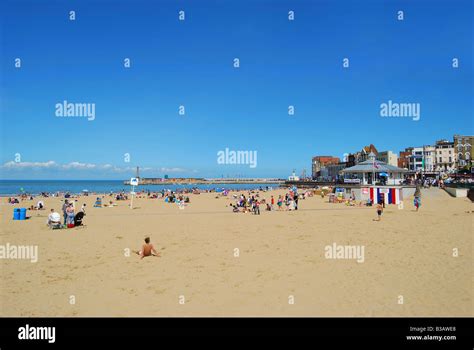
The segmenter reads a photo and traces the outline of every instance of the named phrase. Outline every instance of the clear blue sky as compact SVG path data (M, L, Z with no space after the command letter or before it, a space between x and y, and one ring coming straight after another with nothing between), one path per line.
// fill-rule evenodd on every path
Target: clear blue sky
M311 171L311 157L315 155L341 156L346 152L355 152L371 142L380 150L400 151L406 147L433 143L440 138L452 139L453 134L473 134L473 0L273 1L159 1L43 1L3 0L0 7L1 29L0 55L1 121L0 179L68 178L123 179L134 173L129 169L138 165L147 169L142 176L264 176L287 177L293 169ZM96 120L55 117L55 104L64 100L96 104ZM380 104L387 101L421 103L421 118L417 123L409 118L381 118ZM257 167L217 165L217 152L224 149L257 151ZM178 21L178 10L186 10L186 21ZM346 57L350 59L350 69L343 69L341 60ZM123 58L131 58L131 69L123 68ZM397 21L397 10L404 10L405 21ZM452 57L459 58L459 69L452 69ZM296 115L288 116L288 105L295 105ZM185 105L186 116L178 115L178 105ZM76 10L76 21L69 21L69 10ZM295 10L295 21L288 21L288 10ZM240 58L241 68L233 68L234 57ZM22 68L15 68L15 58L22 58ZM124 163L124 153L130 153L131 163ZM13 164L17 152L21 157L21 164Z

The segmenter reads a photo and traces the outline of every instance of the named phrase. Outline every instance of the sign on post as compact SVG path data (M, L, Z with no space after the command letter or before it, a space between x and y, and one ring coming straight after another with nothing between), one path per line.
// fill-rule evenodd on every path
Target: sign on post
M132 186L131 195L131 199L130 208L133 209L133 199L135 194L134 187L137 186L138 186L138 178L131 178L130 181L130 185Z

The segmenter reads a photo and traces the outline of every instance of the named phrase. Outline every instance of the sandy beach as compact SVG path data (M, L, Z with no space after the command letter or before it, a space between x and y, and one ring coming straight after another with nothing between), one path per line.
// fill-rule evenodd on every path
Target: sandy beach
M453 198L439 188L423 189L423 203L419 212L415 212L411 198L405 199L403 211L394 205L388 205L380 222L374 222L376 211L374 207L349 207L343 204L328 203L328 199L315 196L300 201L298 211L283 212L262 210L261 215L233 213L229 205L231 198L209 193L190 195L191 202L183 210L160 199L135 198L133 210L128 207L129 201L117 201L118 206L110 208L93 208L95 196L81 197L76 204L76 209L87 202L85 227L52 231L45 224L51 207L60 212L62 200L58 198L45 198L46 211L28 211L29 220L12 221L12 211L14 207L28 207L39 200L21 202L15 206L9 205L2 197L0 244L38 245L38 261L1 259L0 316L473 316L473 204L466 198ZM326 259L325 247L334 243L340 245L364 245L366 257L362 263L352 259ZM141 259L136 255L126 256L125 251L139 249L145 236L149 236L162 256ZM271 195L284 194L284 189L259 194L269 201ZM459 249L459 257L453 257L454 248ZM239 249L239 256L235 258L235 248Z

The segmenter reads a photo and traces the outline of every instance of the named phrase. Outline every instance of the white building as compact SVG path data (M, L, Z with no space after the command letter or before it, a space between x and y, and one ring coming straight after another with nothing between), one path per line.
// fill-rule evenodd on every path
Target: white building
M450 173L455 171L456 157L456 153L454 147L454 143L446 140L441 140L436 142L435 151L436 155L435 164L435 171L445 173Z
M424 146L424 171L427 172L434 172L436 167L436 151L435 146Z
M413 147L411 156L409 158L408 169L411 171L421 172L423 170L424 164L424 152L423 147Z
M435 146L431 146L427 145L428 146L414 147L412 149L412 153L408 160L408 169L411 171L422 172L420 173L429 172L436 172L436 150Z
M289 176L288 179L290 181L298 181L300 180L299 176L296 175L294 170L292 173L293 174Z

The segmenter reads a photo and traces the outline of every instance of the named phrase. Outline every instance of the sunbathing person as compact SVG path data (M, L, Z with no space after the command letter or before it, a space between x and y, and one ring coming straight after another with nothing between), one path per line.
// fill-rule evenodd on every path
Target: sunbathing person
M150 243L150 239L151 238L147 237L145 239L145 244L143 244L142 249L139 251L134 251L135 253L139 255L141 259L142 259L147 256L151 256L160 257L160 253L156 251L153 245L153 244Z

